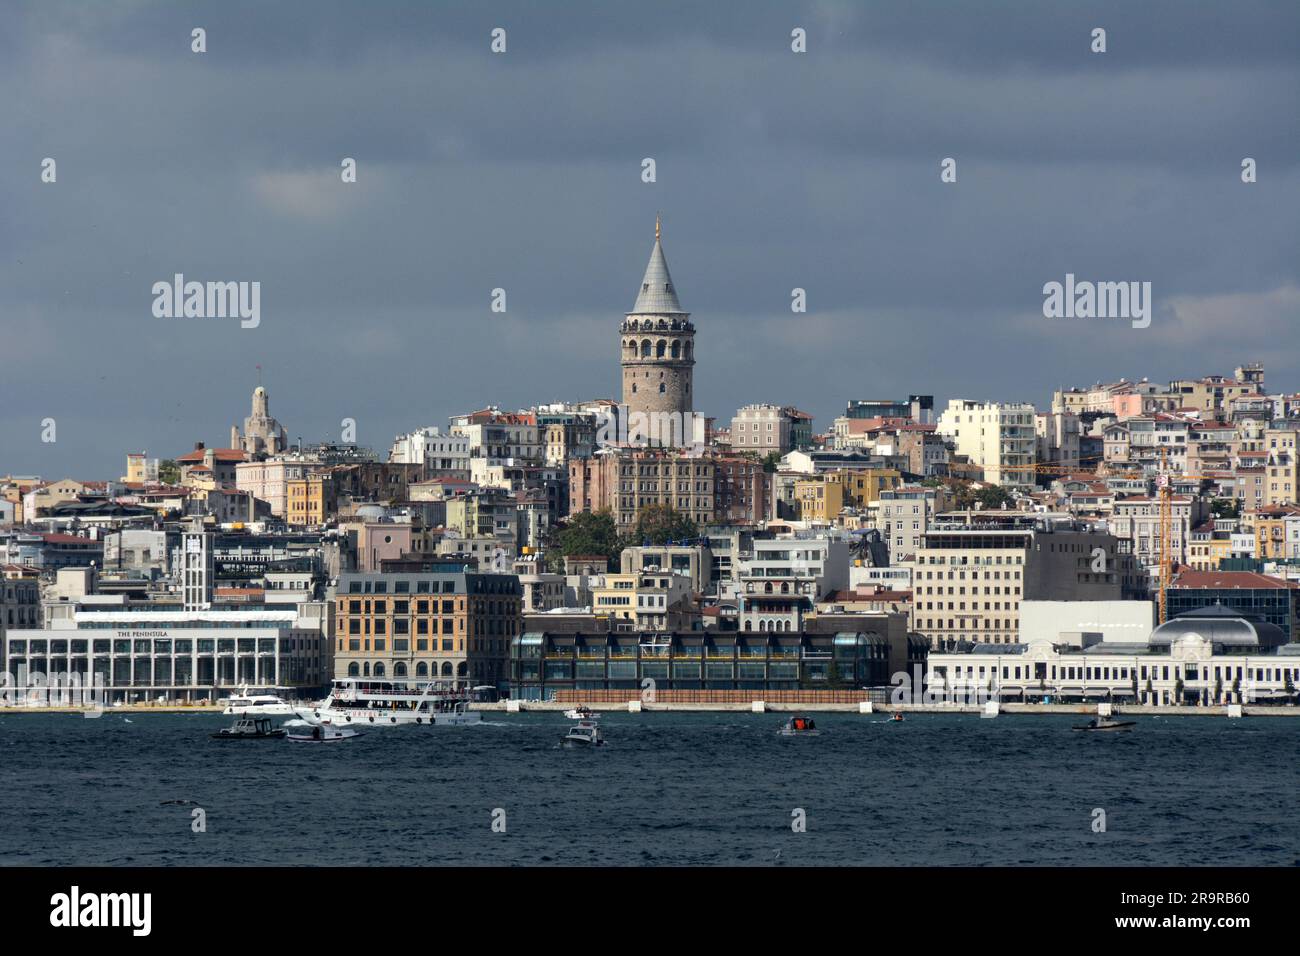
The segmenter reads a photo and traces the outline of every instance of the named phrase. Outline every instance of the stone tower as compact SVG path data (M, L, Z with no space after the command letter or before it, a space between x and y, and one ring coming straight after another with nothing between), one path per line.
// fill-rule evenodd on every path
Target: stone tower
M631 414L677 413L685 420L693 413L692 374L694 363L693 339L695 330L688 313L682 310L666 262L661 244L660 223L657 217L654 244L633 309L627 313L621 327L622 400Z
M244 427L242 437L237 426L231 426L231 447L245 451L251 458L259 458L282 453L287 449L287 436L285 430L278 421L269 415L269 404L266 389L260 385L253 390L251 405L251 415L244 420Z

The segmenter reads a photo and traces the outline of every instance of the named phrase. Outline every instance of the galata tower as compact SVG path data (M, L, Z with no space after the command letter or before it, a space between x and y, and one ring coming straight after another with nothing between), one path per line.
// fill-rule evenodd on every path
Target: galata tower
M621 327L622 400L631 414L678 413L685 420L693 411L692 383L694 326L679 303L662 248L660 222L657 217L654 244L633 309L627 313Z

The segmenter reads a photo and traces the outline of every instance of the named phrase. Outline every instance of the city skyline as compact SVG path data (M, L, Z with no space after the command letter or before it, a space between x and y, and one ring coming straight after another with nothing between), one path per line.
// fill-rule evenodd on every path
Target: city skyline
M618 397L614 324L631 308L656 212L661 212L675 276L699 333L695 410L723 421L747 403L773 400L804 408L824 431L850 398L924 395L1045 404L1054 389L1123 377L1164 381L1260 359L1274 389L1300 389L1300 358L1288 333L1299 313L1296 10L1260 2L1226 23L1213 12L1180 11L1180 31L1164 30L1170 5L1105 5L1069 16L1014 3L994 11L873 10L821 3L790 7L758 4L745 21L670 3L648 29L630 11L394 8L394 16L362 23L346 5L319 5L304 23L284 10L231 7L105 9L63 24L40 6L21 7L1 45L0 76L28 94L0 105L13 144L0 157L0 198L13 213L0 224L0 308L8 342L0 361L9 400L0 416L1 471L85 477L114 473L127 450L164 458L223 441L259 366L292 441L337 438L343 417L356 420L358 442L381 450L396 435L474 408ZM1153 283L1153 324L1043 318L1041 287L1064 277ZM260 282L262 321L159 319L150 310L152 285L180 273L201 281ZM191 53L190 30L202 19L208 51ZM1102 23L1110 49L1092 54L1088 33ZM808 53L790 52L792 27L807 29ZM491 54L491 29L508 29L508 51ZM1258 182L1240 181L1242 157L1258 161ZM357 159L357 183L340 182L340 161ZM957 182L941 182L941 160L956 158ZM57 182L40 181L44 157L58 161ZM808 312L790 312L794 288L806 289ZM643 159L656 159L656 183L642 183ZM491 312L494 288L507 292L507 312ZM44 419L57 422L57 441L41 442Z

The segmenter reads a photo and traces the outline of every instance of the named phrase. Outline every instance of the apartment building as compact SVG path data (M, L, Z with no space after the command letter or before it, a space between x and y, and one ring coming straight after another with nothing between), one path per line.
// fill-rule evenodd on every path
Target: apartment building
M484 574L450 569L413 573L345 574L340 578L336 592L334 677L357 676L452 679L466 686L489 684L504 688L510 641L521 632L522 590L516 574Z
M1005 486L1033 486L1037 442L1034 407L1029 403L1007 404L953 399L938 421L938 433L953 440L956 454L966 456L974 464L982 468L985 481Z
M570 460L569 465L570 487L570 512L610 510L621 532L630 531L635 525L641 508L655 504L668 506L702 526L714 522L716 465L712 459L664 449L644 450L618 450L606 449L587 459Z

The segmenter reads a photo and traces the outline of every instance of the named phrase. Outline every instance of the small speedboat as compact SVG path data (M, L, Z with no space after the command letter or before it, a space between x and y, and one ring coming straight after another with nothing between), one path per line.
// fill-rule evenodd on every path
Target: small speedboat
M561 746L567 748L601 747L605 745L605 741L597 724L589 720L584 720L572 727L561 741Z
M1121 721L1100 717L1092 719L1088 724L1074 726L1073 729L1077 731L1105 731L1128 730L1135 725L1136 721Z
M889 722L902 722L904 719L902 712L894 712L889 719Z
M816 736L821 733L816 728L814 720L809 716L795 714L787 721L778 732L782 736Z
M309 733L299 734L288 734L288 740L301 743L326 743L339 741L356 737L363 735L361 731L348 727L336 727L326 721L313 726Z
M569 719L578 721L599 719L601 715L600 715L584 705L570 709L564 712L564 716Z
M236 720L234 725L211 735L212 739L275 739L287 736L287 731L283 729L273 729L270 718L260 717L256 718L246 717Z

